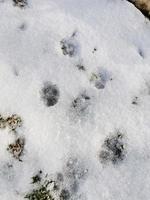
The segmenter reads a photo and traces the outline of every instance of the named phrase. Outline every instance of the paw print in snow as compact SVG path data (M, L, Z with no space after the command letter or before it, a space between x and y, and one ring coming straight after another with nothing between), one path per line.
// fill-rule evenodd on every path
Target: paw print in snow
M85 169L81 161L76 158L70 158L67 163L66 168L66 173L68 177L75 180L79 180L83 178L84 178L88 171L89 170Z
M59 96L59 91L56 85L53 84L49 82L45 83L44 87L43 87L41 92L41 96L47 107L53 106L58 102Z
M109 72L103 69L101 69L99 73L92 73L91 77L90 78L90 82L94 84L97 89L104 89L107 82L108 81L113 79L111 78Z
M117 134L110 137L106 139L105 139L104 143L103 148L99 155L100 160L102 163L106 163L111 161L114 164L116 164L123 160L124 160L126 154L125 145L123 139L123 134L119 132L117 132Z
M81 64L77 64L76 66L78 69L78 70L82 71L86 71L85 67L83 67L85 66Z
M80 185L85 178L86 178L88 171L88 169L84 167L84 164L79 159L75 158L70 158L67 163L65 167L65 175L67 178L68 183L69 181L70 192L71 190L72 194L77 194L77 193L79 189Z
M91 99L89 95L88 95L84 92L85 93L81 93L77 98L76 97L72 103L72 109L78 114L80 114L84 112L88 107L90 103L90 99Z
M21 8L25 7L26 5L27 7L27 0L13 0L15 6L17 6Z
M61 40L60 43L63 55L69 55L67 56L72 57L76 56L79 52L79 46L75 38L76 34L77 33L73 33L71 37L67 38Z

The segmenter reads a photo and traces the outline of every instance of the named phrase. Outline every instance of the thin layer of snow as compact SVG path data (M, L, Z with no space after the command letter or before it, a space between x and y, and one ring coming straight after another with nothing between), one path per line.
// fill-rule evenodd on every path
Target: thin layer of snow
M23 127L18 129L18 134L25 136L25 147L21 162L11 157L6 149L13 139L14 135L6 129L0 129L0 200L23 200L26 193L32 189L31 178L39 169L51 176L61 173L67 178L67 163L69 159L78 159L77 167L79 171L87 170L86 175L77 181L78 191L71 191L72 199L89 200L149 200L150 190L150 111L150 24L134 6L125 0L30 0L27 7L23 9L14 6L11 0L5 0L0 3L0 114L4 116L18 114L23 119ZM104 141L118 129L124 134L126 143L126 158L116 165L112 163L104 164L100 162L99 154L102 149ZM57 103L53 106L47 107L41 96L41 91L47 81L58 86L60 95ZM85 92L90 96L86 110L83 114L76 112L71 108L72 102ZM97 89L91 79L92 73L96 74L102 71L107 77L103 89ZM76 53L72 56L64 55L60 45L62 40L68 41L72 40ZM64 187L69 188L72 180L64 178ZM84 66L87 71L82 71L77 68L79 64ZM137 105L132 104L134 97L138 97Z

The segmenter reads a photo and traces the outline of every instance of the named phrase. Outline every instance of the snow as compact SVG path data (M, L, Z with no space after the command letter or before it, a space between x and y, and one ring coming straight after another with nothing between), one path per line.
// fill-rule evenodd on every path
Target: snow
M0 200L23 200L26 194L34 188L31 179L40 169L49 177L55 179L58 173L63 174L64 180L60 187L68 189L73 200L149 200L150 170L150 124L150 67L150 42L149 38L150 32L150 23L132 4L124 0L46 0L28 0L28 4L24 9L14 5L11 0L0 1L0 114L5 118L14 114L20 115L24 125L17 128L17 134L7 128L0 130ZM114 136L118 130L124 135L125 158L114 164L111 160L102 163L99 155L103 149L105 140ZM41 93L46 83L56 85L59 91L58 100L54 106L47 106ZM24 137L25 144L21 162L13 157L7 150L8 145L12 143L16 137ZM84 66L85 70L78 70L78 65ZM65 49L62 49L62 41L66 43ZM98 89L97 84L104 85ZM131 103L136 99L137 104Z

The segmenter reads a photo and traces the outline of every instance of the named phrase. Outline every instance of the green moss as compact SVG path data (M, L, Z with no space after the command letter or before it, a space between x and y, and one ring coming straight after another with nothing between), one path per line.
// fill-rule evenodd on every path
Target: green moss
M34 188L26 194L24 198L28 199L29 200L69 200L71 196L70 197L70 193L68 189L63 187L64 186L59 184L61 183L57 180L53 180L48 178L48 174L44 175L41 170L36 174L36 175L32 177L32 183L34 186Z
M24 198L31 200L54 200L54 199L51 194L50 189L49 191L48 186L50 183L51 182L47 181L42 185L40 185L38 189L36 189L32 190L29 194L27 194Z

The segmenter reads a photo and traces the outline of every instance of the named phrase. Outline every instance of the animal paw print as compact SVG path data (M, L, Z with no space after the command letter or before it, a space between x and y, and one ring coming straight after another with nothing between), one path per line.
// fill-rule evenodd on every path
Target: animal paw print
M44 84L44 86L41 91L41 96L44 102L47 107L54 106L58 102L60 94L59 95L59 91L57 87L57 86L49 82L48 82Z
M101 162L104 163L113 162L111 163L116 164L123 160L124 160L126 153L125 145L123 139L124 138L123 134L118 131L117 134L110 137L106 139L105 140L104 142L102 151L100 153L99 157Z
M85 93L81 93L77 98L73 100L72 105L72 109L78 114L80 114L84 112L88 107L90 103L90 99L91 99L89 95L88 95L84 92Z
M79 52L79 46L75 38L76 34L76 32L75 32L70 36L72 37L68 37L61 40L60 43L63 55L68 55L69 57L73 57L77 55Z
M25 8L23 7L27 6L27 0L13 0L15 6L17 6L21 8Z
M104 89L106 85L106 84L109 80L113 80L112 79L110 76L109 71L108 73L105 69L101 69L100 72L96 73L92 73L90 78L90 82L93 84L94 84L94 86L98 89Z

